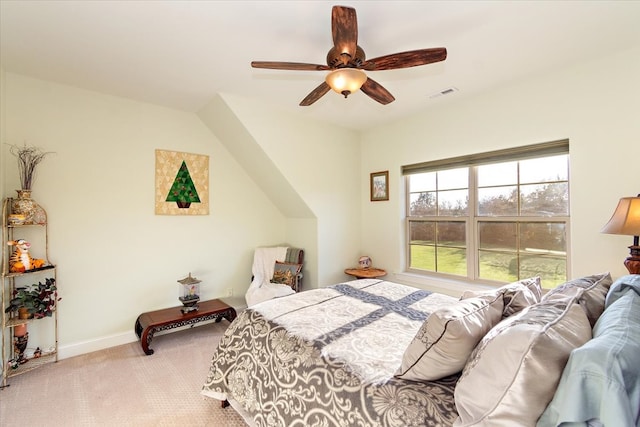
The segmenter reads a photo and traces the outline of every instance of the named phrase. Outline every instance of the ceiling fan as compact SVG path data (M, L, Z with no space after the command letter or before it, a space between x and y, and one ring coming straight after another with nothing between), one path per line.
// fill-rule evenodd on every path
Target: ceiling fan
M356 12L354 8L343 6L332 6L332 34L334 46L330 49L327 55L327 65L291 62L252 61L251 66L255 68L306 71L330 71L325 80L301 101L300 106L308 106L314 103L331 89L341 94L345 97L359 89L376 101L385 105L396 99L381 85L366 75L363 70L370 71L388 70L406 68L438 62L445 60L447 56L446 48L438 48L422 49L392 54L366 60L364 51L357 43L358 33Z

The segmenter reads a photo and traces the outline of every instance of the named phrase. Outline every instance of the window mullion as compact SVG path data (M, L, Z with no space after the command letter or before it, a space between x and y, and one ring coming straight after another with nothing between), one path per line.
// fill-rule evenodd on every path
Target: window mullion
M479 278L478 253L477 249L479 246L478 242L479 236L478 232L477 219L477 167L474 166L469 168L469 186L468 193L469 201L468 205L467 230L467 275L470 279L475 280Z

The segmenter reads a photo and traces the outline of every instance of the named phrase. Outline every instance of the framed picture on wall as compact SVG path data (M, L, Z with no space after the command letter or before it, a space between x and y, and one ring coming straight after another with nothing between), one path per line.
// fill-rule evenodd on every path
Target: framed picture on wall
M387 170L382 172L376 172L370 174L370 201L384 201L389 200L389 193L388 184L389 174Z
M204 155L156 149L156 164L155 215L209 215L209 155Z

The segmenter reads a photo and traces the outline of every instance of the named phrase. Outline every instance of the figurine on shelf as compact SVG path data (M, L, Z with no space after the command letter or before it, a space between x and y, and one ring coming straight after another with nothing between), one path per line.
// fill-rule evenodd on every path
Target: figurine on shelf
M19 365L18 359L16 358L12 359L11 358L8 362L8 366L13 370L18 369Z
M35 269L43 267L45 263L43 259L33 259L29 253L30 243L22 239L9 241L6 243L10 246L15 246L15 250L10 257L9 262L10 272L24 272L27 270Z

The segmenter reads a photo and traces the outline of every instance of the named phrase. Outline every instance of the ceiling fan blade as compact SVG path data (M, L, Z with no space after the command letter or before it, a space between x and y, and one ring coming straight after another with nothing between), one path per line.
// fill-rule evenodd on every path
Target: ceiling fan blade
M252 61L250 65L254 68L285 70L313 71L319 71L328 70L331 68L327 65L311 64L307 63L285 62L254 61Z
M376 101L384 105L386 105L394 101L396 99L385 88L370 78L368 78L362 86L360 90Z
M342 62L346 65L349 59L354 58L356 53L357 47L358 32L356 11L354 8L342 6L333 6L332 11L332 35L335 48L338 54L345 54L349 56Z
M330 86L326 82L322 82L321 84L310 93L300 102L299 106L309 106L315 102L324 95L330 90Z
M432 48L428 49L423 49L404 52L392 54L371 59L364 62L361 68L365 70L372 71L386 70L406 68L438 62L445 60L447 56L447 52L446 48Z

